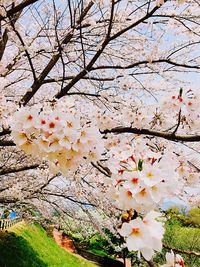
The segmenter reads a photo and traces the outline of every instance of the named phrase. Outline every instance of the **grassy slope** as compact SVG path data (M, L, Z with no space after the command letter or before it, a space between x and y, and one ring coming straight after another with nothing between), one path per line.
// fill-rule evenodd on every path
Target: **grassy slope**
M33 225L29 225L22 222L10 228L8 233L0 232L0 267L82 267L97 267L97 266L85 260L75 256L67 252L56 244L53 239L49 238L44 230L39 226Z
M168 223L167 225L166 223L166 232L164 238L164 243L170 247L175 248L183 249L183 250L200 252L200 229L197 228L180 226L179 224L173 223L172 224ZM200 257L198 257L191 255L182 254L183 257L185 261L187 267L200 267Z

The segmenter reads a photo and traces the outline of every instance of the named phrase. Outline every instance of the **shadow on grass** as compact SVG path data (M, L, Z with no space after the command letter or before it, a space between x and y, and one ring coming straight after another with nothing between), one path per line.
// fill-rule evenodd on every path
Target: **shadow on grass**
M47 264L45 263L39 258L37 253L33 250L28 242L23 238L13 233L0 232L0 267L47 267Z

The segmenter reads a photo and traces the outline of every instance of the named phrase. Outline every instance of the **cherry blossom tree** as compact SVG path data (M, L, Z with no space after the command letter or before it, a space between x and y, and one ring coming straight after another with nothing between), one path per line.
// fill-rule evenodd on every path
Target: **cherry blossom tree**
M30 207L35 207L45 216L51 216L55 210L62 214L63 220L68 216L79 220L74 211L76 205L86 213L91 221L95 221L87 207L101 211L106 217L101 223L95 223L98 229L105 225L116 234L123 237L128 250L140 253L153 267L151 260L156 252L162 251L162 240L164 232L164 220L159 208L165 198L177 196L193 205L199 205L199 197L191 192L193 187L198 193L199 171L200 114L198 85L200 65L199 48L200 21L199 16L200 5L198 0L75 0L71 1L53 0L1 0L0 5L0 115L1 176L0 203L17 207L24 213ZM184 266L184 261L179 255L175 257L173 253L166 255L166 266Z

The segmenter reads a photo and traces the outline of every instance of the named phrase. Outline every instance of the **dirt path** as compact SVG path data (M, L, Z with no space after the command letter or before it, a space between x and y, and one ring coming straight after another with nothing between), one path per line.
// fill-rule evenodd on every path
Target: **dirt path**
M67 251L72 253L76 253L76 250L73 244L73 241L69 238L63 235L62 232L58 231L59 230L54 229L53 234L53 236L57 244L62 247Z
M76 255L77 256L82 258L79 254L78 255L75 247L73 244L73 241L68 237L62 234L62 232L61 232L56 229L54 229L53 232L53 236L57 244L63 248L67 251L71 253L75 253ZM126 259L126 267L131 267L131 263L129 259ZM121 259L117 259L122 262L124 261ZM97 264L96 262L93 263Z

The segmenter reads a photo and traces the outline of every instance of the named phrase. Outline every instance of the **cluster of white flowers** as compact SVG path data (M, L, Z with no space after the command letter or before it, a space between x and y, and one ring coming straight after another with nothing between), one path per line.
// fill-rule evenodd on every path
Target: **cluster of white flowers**
M126 244L129 251L136 251L141 252L142 256L147 260L150 260L154 254L154 250L160 252L162 249L162 240L164 232L163 222L161 220L161 214L157 212L153 211L150 211L143 219L139 218L139 217L133 220L132 220L128 223L124 223L119 231L120 235L126 238Z
M191 91L193 90L184 91L181 88L179 94L175 95L171 95L163 99L161 104L162 110L162 112L165 116L166 120L170 121L170 117L175 119L178 120L179 115L178 115L180 111L180 124L181 128L191 129L195 130L199 129L199 121L200 115L199 104L199 100L197 96Z
M60 172L65 175L70 171L75 171L79 165L85 162L97 161L100 157L103 150L103 143L97 127L86 120L81 120L81 116L74 108L70 108L64 112L57 108L40 110L38 107L33 107L29 108L22 108L14 114L12 121L12 136L17 146L24 151L29 154L46 158L51 162L52 171L55 173Z
M180 164L177 170L179 174L186 183L187 184L191 187L192 186L196 186L199 181L199 173L196 171L190 166L188 164L185 160L181 160L183 161L180 161Z
M185 265L184 266L184 261L182 257L178 254L175 255L173 251L170 252L172 253L166 253L166 264L159 266L162 267L184 267Z
M111 112L107 112L103 114L102 111L98 110L97 109L96 114L97 124L100 130L111 129L115 127L116 125L116 123L114 119L115 116L116 115Z
M123 209L128 209L133 208L139 212L145 212L157 206L165 197L169 197L169 195L178 193L182 185L179 180L179 176L175 169L178 165L173 161L174 157L173 154L167 152L163 155L160 153L151 152L148 148L147 152L139 152L131 148L126 154L122 153L118 154L115 154L112 164L110 167L112 171L112 184L110 193L117 202L118 206Z
M115 200L118 207L124 210L131 210L133 209L139 214L137 218L128 222L123 222L122 226L119 232L126 240L127 248L131 251L136 251L141 252L143 256L146 260L150 260L154 254L155 251L162 251L162 240L164 232L163 226L164 222L160 220L161 214L152 210L161 205L164 198L178 194L183 185L180 175L182 170L182 163L180 163L173 153L168 151L156 153L150 150L142 140L139 137L135 142L135 148L128 142L124 144L120 144L117 148L111 146L110 153L110 158L108 165L112 173L110 185L109 195Z
M145 128L149 129L164 130L168 131L169 129L173 132L175 130L182 134L186 134L188 130L193 134L197 133L200 126L200 116L199 97L192 92L192 90L181 89L175 95L170 94L162 98L160 98L159 102L153 103L151 100L151 104L147 103L148 107L148 112L146 106L142 103L131 98L121 97L113 98L113 103L109 101L109 108L105 110L103 105L101 109L96 109L96 119L100 130L111 129L117 127L131 127L140 129ZM120 106L115 103L124 103ZM108 94L107 99L111 98ZM178 123L178 128L176 128Z

